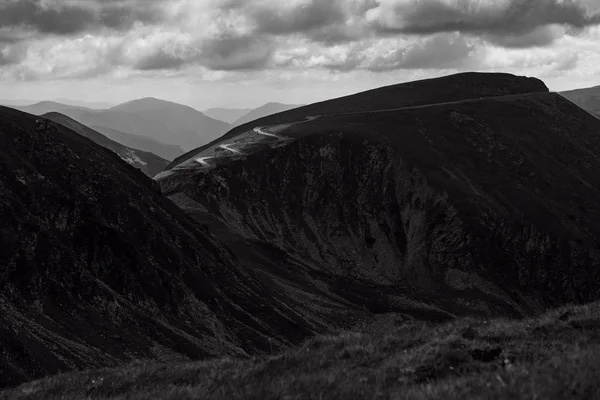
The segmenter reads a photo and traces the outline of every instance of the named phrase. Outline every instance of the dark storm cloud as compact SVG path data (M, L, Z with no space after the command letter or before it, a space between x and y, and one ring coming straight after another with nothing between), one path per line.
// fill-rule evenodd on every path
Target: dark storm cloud
M75 3L56 1L52 3L44 3L40 0L0 0L0 28L24 28L31 29L43 34L49 34L66 35L75 34L103 27L121 30L129 28L137 21L148 23L160 21L162 13L159 7L160 2L153 0L142 3L123 0L92 0Z
M459 31L463 33L505 35L526 35L541 26L556 24L566 25L579 28L600 24L600 13L590 14L586 8L577 0L512 0L505 6L494 4L490 2L483 6L471 1L457 1L453 3L443 2L439 0L422 0L408 3L404 2L392 8L393 14L392 18L385 16L377 21L375 26L380 32L389 33L428 34Z
M201 53L200 59L201 63L210 69L215 70L245 70L263 68L268 64L275 49L273 43L268 39L258 36L240 36L233 34L223 34L221 36L209 39L203 42L200 47Z

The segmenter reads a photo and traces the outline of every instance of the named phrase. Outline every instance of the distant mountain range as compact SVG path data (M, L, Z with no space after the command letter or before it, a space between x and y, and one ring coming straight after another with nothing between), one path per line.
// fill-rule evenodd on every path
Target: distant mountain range
M114 106L114 104L103 102L98 102L84 101L74 100L63 98L53 99L49 101L41 101L44 102L55 103L63 105L78 107L82 108L99 109L107 109ZM12 107L17 106L28 106L40 103L40 100L14 99L0 99L0 105Z
M595 86L595 87L573 90L559 93L566 98L580 107L591 113L600 119L600 86Z
M42 116L66 127L79 134L93 141L97 144L114 151L122 159L131 165L141 170L150 177L154 176L164 169L168 163L166 160L152 153L138 150L137 149L125 146L118 142L110 139L104 135L86 126L63 114L52 112Z
M153 125L143 129L132 124L128 132L147 136L166 143L178 145L185 150L190 150L221 136L232 127L225 122L213 119L190 107L175 103L152 98L144 98L119 105L107 110L111 113L125 113L136 116L141 120L145 120Z
M203 111L204 114L212 118L226 122L230 124L234 123L234 122L248 113L252 111L252 109L240 109L218 108L212 108L207 110Z
M171 160L189 150L196 148L219 137L231 128L229 124L211 118L190 107L152 98L145 98L125 103L105 110L99 110L53 102L42 102L27 106L15 106L20 110L37 115L41 115L51 112L59 112L87 126L92 127L110 138L124 145L154 153L166 159ZM139 138L132 138L131 135L137 135Z

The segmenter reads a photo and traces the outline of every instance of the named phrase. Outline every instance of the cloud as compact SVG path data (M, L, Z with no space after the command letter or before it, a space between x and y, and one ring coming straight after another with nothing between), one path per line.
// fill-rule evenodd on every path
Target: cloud
M381 0L381 6L368 12L368 18L374 27L382 33L429 34L444 32L460 32L464 33L502 35L528 34L542 26L557 24L582 28L600 23L600 12L589 9L583 2L574 0L386 0Z
M159 49L153 53L143 57L136 61L133 68L143 71L162 70L175 70L180 68L186 64L187 60L183 57L168 53L165 49Z
M22 61L26 54L27 48L23 45L18 43L16 44L0 44L0 66L5 66L17 64Z
M372 59L368 64L366 68L371 71L377 72L401 69L445 69L465 67L473 67L476 60L475 47L460 36L441 34L429 39L417 42L405 48L399 48L385 54L379 55Z
M3 75L43 79L90 76L96 74L163 76L168 73L225 76L235 75L247 77L247 70L268 70L274 74L293 73L301 74L309 70L332 72L328 76L355 71L383 72L446 69L473 69L490 64L519 68L521 64L492 59L500 54L520 60L529 67L542 58L526 58L519 50L555 49L573 42L591 52L597 52L597 40L575 40L590 37L600 22L600 6L597 0L229 0L0 0L0 60ZM592 65L589 61L572 61L564 66ZM544 67L556 52L549 51L543 60Z
M162 14L161 3L156 0L149 0L145 2L122 0L91 0L75 2L66 0L1 0L0 5L0 28L23 28L33 30L42 34L69 35L85 32L89 32L103 27L118 30L124 30L133 26L136 22L147 23L154 23L161 20Z
M495 34L482 36L488 41L496 45L508 48L522 48L541 47L550 45L566 34L564 27L553 25L548 26L541 26L537 27L531 31L521 35L508 33L503 35Z
M201 45L201 63L212 70L222 70L226 71L254 69L264 67L269 63L274 51L274 44L269 39L258 36L241 36L228 33L216 37L205 40Z
M256 6L248 7L246 10L250 15L256 25L255 31L263 33L276 34L285 34L305 32L345 22L346 18L343 4L341 0L310 0L305 2L297 2L263 3ZM293 3L290 5L283 5Z

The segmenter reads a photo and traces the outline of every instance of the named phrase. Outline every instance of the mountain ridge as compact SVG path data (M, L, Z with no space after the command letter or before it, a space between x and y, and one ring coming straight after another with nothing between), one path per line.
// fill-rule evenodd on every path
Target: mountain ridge
M159 173L169 162L151 153L142 151L129 147L123 145L82 124L63 114L54 112L42 115L43 118L49 119L66 127L92 140L96 143L113 151L119 155L123 160L143 171L147 176L152 177Z

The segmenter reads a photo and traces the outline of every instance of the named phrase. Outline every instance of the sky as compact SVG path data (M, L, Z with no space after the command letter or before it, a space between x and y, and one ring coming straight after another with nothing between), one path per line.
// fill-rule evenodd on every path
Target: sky
M392 84L467 71L505 72L538 77L555 91L600 85L600 0L0 0L0 99L44 100L66 98L80 101L118 103L142 97L155 97L190 105L201 110L213 107L250 108L272 101L294 104L304 104Z

